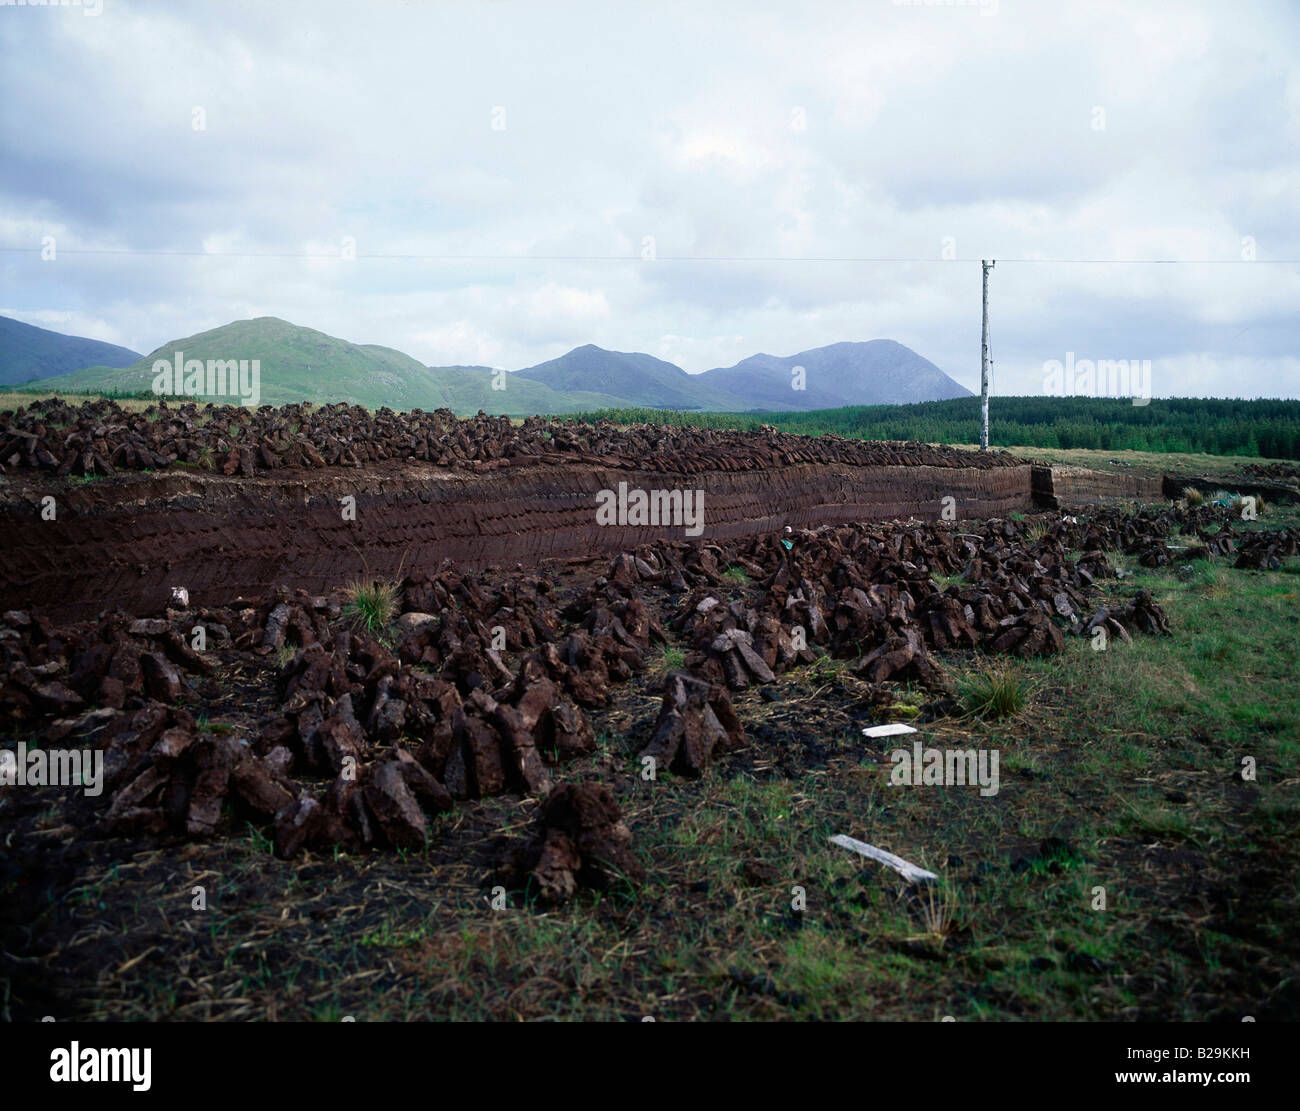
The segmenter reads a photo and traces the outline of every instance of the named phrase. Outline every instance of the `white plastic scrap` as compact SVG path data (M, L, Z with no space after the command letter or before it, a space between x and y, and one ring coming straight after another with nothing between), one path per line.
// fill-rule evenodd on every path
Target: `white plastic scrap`
M874 846L844 835L837 835L830 838L831 843L850 850L890 867L901 875L910 883L939 879L936 874L912 864L893 854Z
M905 734L916 733L917 729L902 723L892 723L884 725L869 727L862 730L864 736L871 738L886 737Z

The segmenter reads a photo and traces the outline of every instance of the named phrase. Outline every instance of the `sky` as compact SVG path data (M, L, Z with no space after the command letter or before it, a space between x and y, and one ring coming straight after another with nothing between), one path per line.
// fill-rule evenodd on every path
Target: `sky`
M0 315L145 351L236 319L273 315L353 341L395 347L427 363L524 368L586 343L659 356L694 372L847 340L896 339L976 391L980 375L981 265L988 257L994 394L1043 393L1047 365L1074 360L1149 360L1153 396L1300 397L1300 6L1292 2L856 2L465 0L274 3L102 0L52 7L0 3Z

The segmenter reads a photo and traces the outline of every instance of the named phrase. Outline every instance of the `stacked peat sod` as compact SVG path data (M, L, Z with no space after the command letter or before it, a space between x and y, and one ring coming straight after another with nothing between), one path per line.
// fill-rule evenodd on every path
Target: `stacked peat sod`
M514 888L525 888L531 883L542 901L555 904L571 898L579 885L603 889L619 878L635 881L644 879L646 872L631 850L631 833L624 822L620 808L605 787L592 783L562 785L547 797L529 838L506 843L499 848L496 879Z
M940 593L929 576L950 573L982 552L970 540L939 529L855 526L794 534L788 551L778 538L765 538L725 548L710 546L688 551L677 575L694 585L682 600L672 626L690 645L685 667L701 678L670 675L655 734L643 751L684 774L700 775L714 747L724 751L736 743L727 719L735 716L725 692L771 681L796 664L812 662L823 652L842 658L857 658L852 670L875 685L891 678L933 684L939 675L929 649L979 645L976 621L1020 644L1041 626L1056 632L1049 619L1039 614L1027 586L988 590L983 582L962 594L957 586ZM757 606L726 600L720 567L741 570L762 589ZM640 557L670 563L675 550L667 545ZM1021 612L1003 618L1010 597ZM983 549L987 561L999 552L991 541Z
M1066 517L1050 531L1069 547L1096 550L1105 547L1136 556L1143 567L1162 567L1197 560L1233 556L1235 569L1278 570L1284 558L1300 554L1300 531L1295 528L1236 530L1241 521L1239 509L1206 504L1194 507L1149 508L1134 516L1115 509L1100 510L1083 525ZM1195 541L1170 545L1170 538Z
M1167 635L1171 632L1165 615L1148 591L1142 590L1127 604L1121 607L1101 608L1078 630L1081 635L1092 636L1100 629L1104 629L1106 633L1124 641L1132 641L1130 632L1135 629L1154 635Z
M688 588L671 626L692 646L686 668L734 691L768 681L798 663L809 663L822 653L855 660L853 670L872 683L898 679L933 684L939 674L930 651L965 647L1028 656L1060 651L1064 644L1054 618L1077 624L1087 605L1084 592L1107 565L1100 551L1087 553L1077 564L1069 560L1060 541L1046 536L1029 549L1024 545L1020 522L986 522L981 533L962 533L944 526L859 525L792 534L789 549L775 536L723 546L661 543L636 554L641 563L655 558ZM722 569L740 570L760 589L756 605L728 600ZM933 576L957 577L963 581L939 589Z
M0 716L21 727L51 714L63 718L92 704L101 710L120 711L128 702L137 706L141 699L173 704L182 694L184 670L203 676L211 674L211 664L186 641L182 626L163 618L134 619L118 612L80 633L54 629L45 618L11 610L0 619L0 653L4 666L0 695ZM213 645L231 644L231 628L240 631L239 615L227 610L200 610L188 615L191 624L203 623ZM53 740L66 734L45 734Z
M1300 481L1300 467L1291 464L1275 463L1267 464L1249 464L1242 468L1243 473L1257 477L1282 481Z
M1253 532L1241 541L1238 547L1239 555L1233 566L1239 569L1270 570L1280 570L1284 558L1300 554L1300 530L1289 528L1284 530L1268 532L1261 531Z
M714 746L722 752L736 741L725 724L726 693L773 681L777 675L822 653L853 660L852 671L874 685L892 679L934 684L938 671L930 652L964 647L1028 658L1062 651L1064 631L1091 637L1099 627L1125 641L1135 632L1169 635L1168 618L1147 591L1140 591L1125 605L1094 609L1088 597L1098 579L1115 577L1105 551L1119 550L1149 562L1174 531L1195 536L1200 544L1179 547L1190 559L1236 555L1236 567L1279 566L1280 558L1300 550L1295 529L1237 534L1223 509L1148 510L1137 516L1106 509L1084 523L1068 516L1033 538L1027 522L989 521L975 534L941 526L852 526L723 545L654 544L616 558L610 571L613 582L668 582L683 595L671 627L689 642L686 669L696 677L670 674L655 734L642 751L686 775L700 775ZM760 590L756 605L727 599L725 570L741 570ZM933 576L955 577L960 581L938 589ZM1072 562L1066 552L1081 549L1083 554Z
M499 572L464 574L449 566L407 576L392 648L349 623L340 598L279 591L264 600L138 619L119 613L66 630L16 610L0 616L0 717L46 744L77 743L105 751L106 794L96 824L108 833L207 837L244 818L271 827L281 856L310 847L423 845L430 817L466 799L508 791L547 797L557 767L594 747L586 711L607 704L611 686L643 670L647 655L670 640L645 598L668 595L671 627L688 645L684 669L668 675L661 714L644 751L681 775L699 775L713 755L744 743L730 694L828 654L844 659L868 682L935 680L933 652L964 647L1027 656L1059 651L1063 629L1089 636L1103 625L1114 636L1169 631L1163 612L1145 592L1119 607L1093 609L1093 582L1112 574L1105 551L1140 555L1183 534L1200 542L1184 552L1270 566L1300 548L1295 530L1235 533L1227 510L1204 507L1128 514L1106 509L1083 521L989 521L980 526L857 525L715 545L662 541L619 555L586 592L562 605L545 579ZM623 840L605 802L583 796L546 813L525 861L548 891L563 892L570 877L589 875L605 849ZM248 736L206 728L185 706L215 700L248 654L279 658L274 708ZM206 651L194 650L195 628L204 629Z
M606 704L609 684L644 668L642 652L664 635L639 598L606 597L598 590L568 608L573 630L561 640L561 624L545 580L464 576L447 567L407 577L395 651L348 624L340 600L279 590L257 607L240 602L219 610L169 611L167 617L135 620L119 613L74 633L61 633L43 619L12 611L0 629L6 676L0 690L0 711L15 724L48 721L43 738L85 742L105 751L105 785L112 803L97 824L106 833L205 836L218 832L227 803L235 818L273 824L276 852L289 857L304 846L423 846L429 815L449 810L455 801L512 791L546 797L552 787L550 768L592 750L595 734L579 705ZM277 681L278 714L254 736L212 732L177 704L199 693L214 664L184 640L199 625L212 646L283 658ZM494 643L519 656L516 670L509 670Z
M479 471L517 464L583 462L625 469L649 467L675 473L758 470L804 463L989 468L1021 463L1004 452L976 453L918 443L880 443L833 436L799 436L767 429L760 433L673 427L567 423L556 418L530 417L518 426L505 417L457 418L450 410L397 412L337 404L316 407L308 403L272 408L165 403L134 413L107 399L74 407L54 397L0 415L0 469L67 475L113 475L119 471L162 470L174 465L246 477L286 468L362 467L386 460L424 461L446 467Z

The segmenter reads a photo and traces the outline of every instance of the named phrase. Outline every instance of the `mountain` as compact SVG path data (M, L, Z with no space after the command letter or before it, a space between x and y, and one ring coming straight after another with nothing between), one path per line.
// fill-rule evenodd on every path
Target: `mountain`
M96 340L68 335L27 324L11 318L0 316L0 385L15 385L76 371L92 365L119 367L129 365L140 358L140 354L123 347Z
M646 354L609 351L588 343L557 358L514 373L513 377L531 379L542 383L558 393L566 394L576 390L593 390L625 399L624 404L653 408L729 410L749 407L743 398L706 384L701 375L690 375L680 367Z
M483 410L495 414L522 415L627 405L626 399L591 391L571 391L561 396L540 382L504 375L505 390L492 389L494 370L480 367L428 367L396 349L371 344L359 345L271 316L236 322L170 342L124 367L96 366L43 380L42 387L57 390L150 391L154 380L154 360L173 360L178 352L187 360L258 360L260 371L259 403L275 405L305 400L321 403L344 401L376 409L385 406L396 409L449 407L462 414ZM199 395L196 400L222 400L216 396Z
M321 403L345 401L373 408L449 408L463 415L483 411L514 416L612 408L644 407L712 411L779 411L946 399L969 394L926 359L890 340L836 344L783 358L757 354L733 366L692 375L675 365L646 354L608 351L590 344L522 371L504 372L481 366L427 366L396 349L370 344L360 345L271 316L239 321L170 342L126 366L93 366L43 379L41 386L53 390L150 391L154 382L154 360L173 361L179 352L187 360L259 360L260 403L273 405L305 400ZM805 367L806 390L791 390L791 367ZM195 400L223 400L201 394Z
M796 410L835 408L850 405L899 404L964 397L971 393L930 362L902 344L884 338L865 342L842 342L784 357L756 354L729 368L719 368L697 375L711 389L745 397L745 409ZM804 367L804 390L792 389L794 367Z
M441 386L445 399L442 404L461 414L472 414L482 410L493 415L523 416L540 413L562 413L627 406L627 399L592 390L569 390L558 392L542 382L523 377L517 373L503 372L484 367L449 366L427 368ZM501 382L504 388L499 390L493 387L494 380Z
M375 407L386 405L395 408L426 407L439 396L432 376L422 363L394 349L373 345L359 345L270 316L240 321L169 342L129 366L118 368L98 366L50 379L42 384L52 388L145 391L152 389L154 360L173 360L179 351L185 360L259 360L260 370L260 402L269 405L309 399L314 401L339 400ZM219 400L202 395L198 400Z

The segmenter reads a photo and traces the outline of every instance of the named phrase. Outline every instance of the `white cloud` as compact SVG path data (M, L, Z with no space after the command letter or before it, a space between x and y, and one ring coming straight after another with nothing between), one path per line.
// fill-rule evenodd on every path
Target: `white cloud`
M802 5L556 3L224 5L116 1L94 20L51 11L0 20L0 133L7 173L0 187L0 246L4 291L16 317L110 323L119 341L142 350L240 316L274 314L360 342L388 343L431 363L474 362L521 368L585 342L654 353L693 370L850 339L897 338L972 386L978 359L978 264L734 263L671 261L680 256L938 257L948 237L963 260L996 257L993 324L1000 374L1033 367L1072 344L1186 360L1188 389L1247 393L1260 382L1293 395L1297 269L1266 262L1300 255L1293 199L1300 194L1300 16L1282 1L1240 9L1213 2L1046 4L1001 0L994 16L973 7L816 2ZM1254 236L1262 266L1115 267L1013 264L1012 258L1240 258L1242 236ZM357 262L224 256L337 252L344 235L356 239ZM385 256L620 256L627 261L540 260ZM53 232L62 253L53 266L29 253ZM123 248L137 255L75 255L75 248ZM659 262L641 262L643 237L654 236ZM206 110L207 130L191 128L193 107ZM493 108L505 107L505 130L492 128Z

